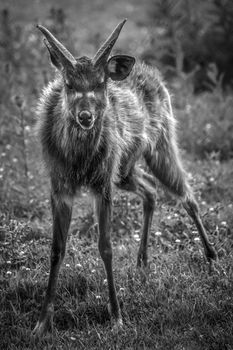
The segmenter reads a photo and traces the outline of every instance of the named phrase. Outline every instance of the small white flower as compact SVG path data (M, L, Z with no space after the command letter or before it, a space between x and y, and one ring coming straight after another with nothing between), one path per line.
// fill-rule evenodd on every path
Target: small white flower
M199 237L195 237L194 240L195 241L200 241L200 238Z
M9 150L13 147L9 144L7 144L6 147L7 150Z
M188 173L188 177L191 181L193 178L193 174L189 172Z
M67 262L66 267L70 267L70 263L69 265Z
M3 151L1 154L2 157L5 157L6 155L5 151L4 153Z
M15 157L12 159L13 163L17 163L18 161L19 160Z
M175 241L176 243L180 243L182 241L180 239L176 239Z
M133 237L136 241L140 241L140 238L138 234L134 234Z
M156 233L155 231L155 236L161 236L163 234L159 231L157 231Z
M25 131L30 132L31 129L30 126L26 125L28 126L25 126Z
M6 273L7 275L11 275L13 273L11 271L7 271Z
M123 253L124 253L128 250L126 248L123 244L118 246L118 250Z

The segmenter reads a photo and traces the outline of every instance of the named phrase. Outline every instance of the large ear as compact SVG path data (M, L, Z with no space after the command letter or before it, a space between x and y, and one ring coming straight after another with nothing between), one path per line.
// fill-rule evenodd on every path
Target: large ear
M107 72L109 76L112 80L118 81L123 80L129 75L135 63L135 58L131 56L125 55L115 55L108 60L107 65Z

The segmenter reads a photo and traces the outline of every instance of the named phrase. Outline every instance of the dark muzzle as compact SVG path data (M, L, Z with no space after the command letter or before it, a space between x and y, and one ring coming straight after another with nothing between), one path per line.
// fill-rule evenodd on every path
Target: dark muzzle
M93 116L91 112L87 110L83 110L78 113L78 121L81 126L86 129L90 129L88 128L92 127L94 120Z

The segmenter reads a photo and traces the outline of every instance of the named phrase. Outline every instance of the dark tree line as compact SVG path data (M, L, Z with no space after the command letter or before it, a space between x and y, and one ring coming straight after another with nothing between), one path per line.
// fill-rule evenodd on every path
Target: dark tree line
M223 88L233 85L233 0L211 0L203 1L199 0L195 1L189 0L156 0L151 4L148 15L150 20L151 32L151 47L143 55L143 59L150 63L155 60L160 64L162 69L166 68L166 72L176 74L188 73L195 71L193 77L194 91L211 90L220 79Z

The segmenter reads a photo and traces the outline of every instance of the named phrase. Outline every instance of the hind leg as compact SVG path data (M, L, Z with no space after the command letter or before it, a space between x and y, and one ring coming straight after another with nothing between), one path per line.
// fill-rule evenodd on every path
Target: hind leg
M171 192L176 195L180 198L185 209L194 222L196 226L202 242L207 260L210 262L212 259L216 259L216 253L213 247L210 243L206 232L199 214L199 209L191 189L188 183L187 176L182 166L179 156L177 147L175 143L168 143L165 138L160 144L157 150L150 154L146 154L145 157L147 164L152 172L167 189Z
M189 196L185 197L182 202L185 209L189 215L193 220L196 226L198 231L204 248L205 254L206 257L209 262L211 262L211 260L215 260L217 257L216 253L213 247L210 243L205 229L202 222L199 212L199 209L197 204L194 198L189 193Z
M137 267L141 267L142 263L146 268L147 264L148 257L147 253L148 239L151 227L154 210L155 205L155 201L153 193L143 177L144 173L141 173L141 176L137 175L138 188L137 192L141 197L143 200L143 225L140 243L140 245L137 258Z
M137 194L142 198L143 202L143 225L140 243L137 260L137 266L139 267L142 265L147 266L148 255L147 254L148 239L152 221L155 204L154 194L155 190L151 188L146 180L147 175L149 177L151 176L140 170L135 170L125 178L121 180L121 182L116 184L119 188L125 190L133 192Z

